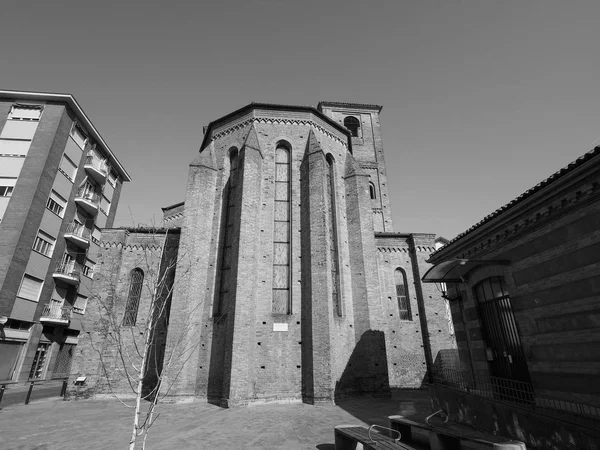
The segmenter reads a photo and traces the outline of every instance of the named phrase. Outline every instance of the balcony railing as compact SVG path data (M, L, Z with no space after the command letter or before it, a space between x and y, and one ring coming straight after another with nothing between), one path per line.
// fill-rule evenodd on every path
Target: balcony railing
M99 205L100 198L98 194L92 191L83 188L78 191L75 197L75 202L80 206L87 212L93 215L97 213Z
M67 324L70 322L72 313L72 306L63 306L62 302L52 301L45 305L43 312L40 318L40 322L52 323L57 324Z
M104 183L108 174L108 168L107 164L103 161L96 158L90 155L86 156L86 161L84 165L84 168L89 175L97 182L101 184Z
M65 283L75 285L79 284L80 281L81 267L77 264L73 262L64 263L64 262L58 264L54 272L53 273L53 277L58 280L64 281Z
M75 222L69 224L65 233L65 239L66 239L74 243L80 247L85 248L89 247L91 235L90 229L85 228L82 224Z
M532 384L520 381L489 376L490 377L478 377L469 372L462 372L454 369L440 368L434 372L434 383L463 391L475 395L499 401L534 410L541 413L559 417L564 420L589 426L600 428L600 408L589 405L556 399L540 397L535 394Z

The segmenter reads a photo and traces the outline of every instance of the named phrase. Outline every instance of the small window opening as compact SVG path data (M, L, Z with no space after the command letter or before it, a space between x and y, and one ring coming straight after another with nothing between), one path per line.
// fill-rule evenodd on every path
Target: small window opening
M369 189L370 197L372 200L376 199L376 190L374 185L371 181L369 184Z
M358 119L352 116L349 116L344 119L344 125L351 133L352 137L358 137L359 135L360 123Z

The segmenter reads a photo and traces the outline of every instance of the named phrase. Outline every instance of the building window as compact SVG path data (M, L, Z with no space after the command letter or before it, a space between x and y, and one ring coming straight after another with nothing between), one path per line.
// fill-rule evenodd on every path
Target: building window
M15 187L17 179L16 177L0 177L0 197L11 197Z
M526 382L530 382L530 378L525 354L521 344L520 335L513 311L510 296L504 278L500 276L495 276L483 280L475 285L473 289L482 330L482 335L485 346L486 355L488 359L492 376Z
M59 169L69 180L74 181L77 171L77 166L65 153L60 163Z
M26 273L23 277L21 285L17 294L18 297L22 298L36 302L39 300L40 293L43 285L43 280L33 277L27 274Z
M129 292L124 316L122 324L124 326L135 326L137 318L138 311L141 294L143 285L144 273L140 268L137 268L132 271L131 276Z
M281 142L276 145L275 156L275 190L274 213L273 258L272 313L277 314L291 314L290 295L290 214L290 171L291 167L290 160L290 147L286 142Z
M62 218L66 204L66 200L59 195L55 191L51 191L46 207L51 211L57 215Z
M41 230L39 230L36 238L34 243L33 250L46 256L51 257L56 239Z
M29 375L29 379L41 379L44 375L48 352L49 352L49 343L39 343L34 358Z
M400 320L405 320L412 321L412 316L409 295L408 290L408 286L406 278L406 273L401 269L399 268L395 270L394 276L399 313Z
M340 288L339 272L338 249L337 227L336 218L336 200L335 177L335 171L334 160L331 155L327 155L326 161L327 161L326 181L325 186L326 190L325 197L327 216L327 239L329 250L330 272L330 279L333 305L335 313L339 316L343 316Z
M108 180L110 184L114 187L116 186L118 177L116 173L112 170L110 170L108 176Z
M78 146L82 149L84 149L87 139L87 138L77 123L74 123L71 129L71 133L70 134L72 138Z
M376 192L375 185L371 182L369 182L369 191L370 197L373 201L374 200L376 199Z
M31 142L35 134L39 121L40 116L42 111L42 107L37 105L13 105L10 113L0 135L0 154L21 157L25 157L28 153Z
M96 243L94 244L98 244L100 243L101 235L101 230L99 227L95 226L94 227L91 234L92 242Z
M233 255L233 248L232 244L233 236L233 228L235 201L235 192L237 183L238 163L238 150L233 147L230 151L230 169L229 178L224 190L224 197L223 228L223 236L219 290L218 299L215 310L215 315L220 316L223 312L223 308L228 297L229 290L231 267Z
M93 261L86 259L86 260L82 268L82 272L86 277L93 278L94 271L95 267L95 263Z
M43 106L39 105L14 104L9 114L8 119L15 120L26 120L39 121L43 110Z
M88 297L84 296L78 293L73 308L73 312L80 314L84 314L87 304Z
M111 204L107 197L106 198L103 194L100 199L100 208L108 217L110 210L110 208Z
M359 137L360 123L360 121L355 117L351 116L347 116L344 120L344 125L350 132L353 138L354 137Z
M14 189L14 187L12 186L0 186L0 196L6 197L10 197L11 196Z

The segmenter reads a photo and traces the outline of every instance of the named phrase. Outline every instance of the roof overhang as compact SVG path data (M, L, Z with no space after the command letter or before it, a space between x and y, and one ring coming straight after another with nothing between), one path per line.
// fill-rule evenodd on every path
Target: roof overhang
M131 181L131 177L116 157L76 100L71 94L36 92L22 91L0 90L0 98L20 100L36 101L64 102L69 106L85 130L94 140L108 155L113 166L119 173L123 177L124 181Z
M422 278L422 281L426 283L460 283L464 282L464 278L469 272L477 267L484 265L508 265L510 261L488 260L460 259L454 259L435 264L426 272Z

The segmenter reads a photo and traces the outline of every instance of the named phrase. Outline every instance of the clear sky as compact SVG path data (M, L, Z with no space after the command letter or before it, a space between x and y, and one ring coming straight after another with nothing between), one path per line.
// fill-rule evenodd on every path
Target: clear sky
M381 119L396 232L430 232L451 238L592 148L600 136L600 1L549 0L336 1L318 0L125 1L3 0L1 8L0 89L64 92L73 94L134 179L124 188L114 226L160 223L161 207L184 200L188 165L198 152L204 125L252 101L316 106L319 100L383 104Z

